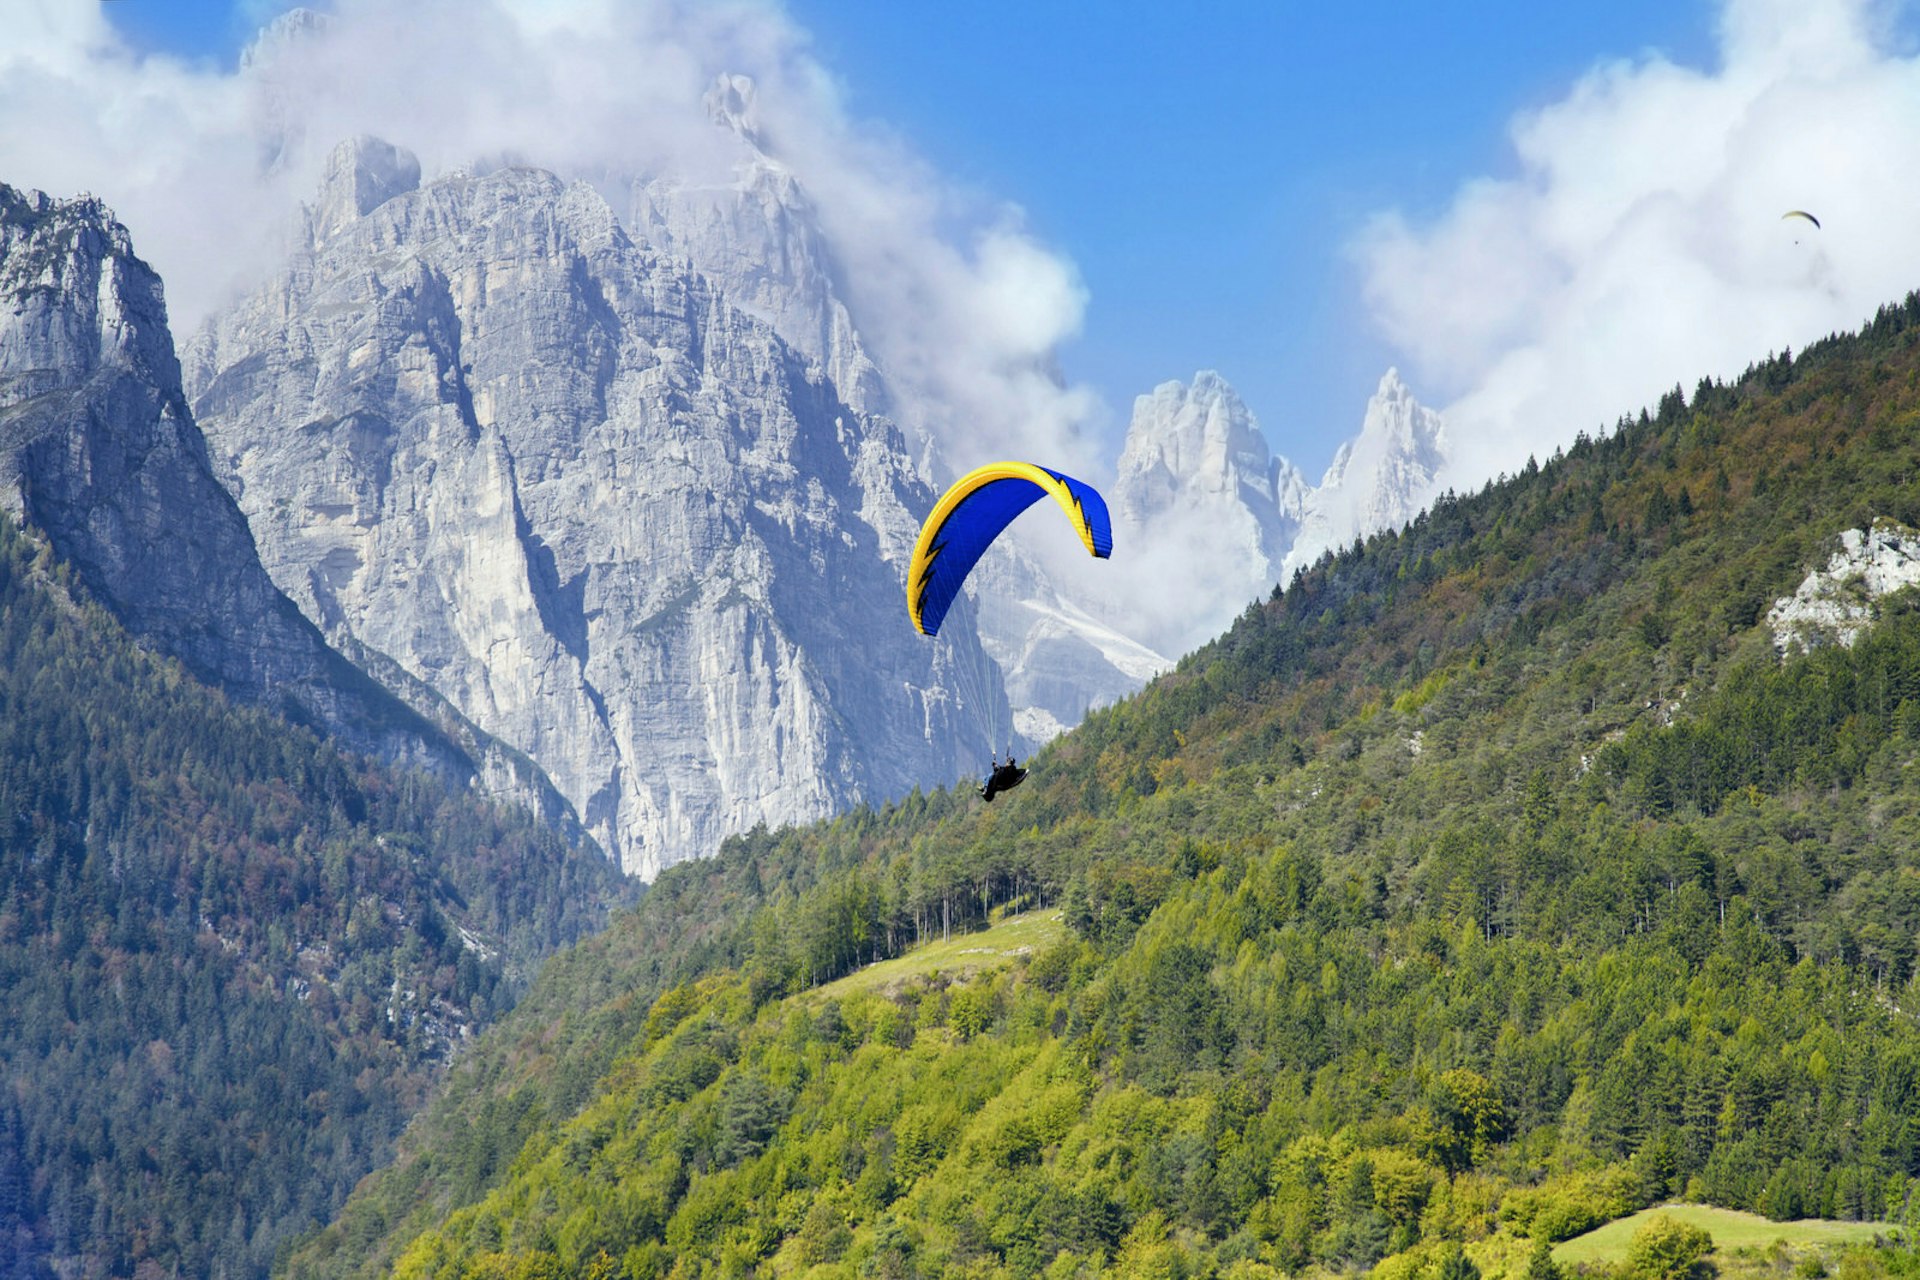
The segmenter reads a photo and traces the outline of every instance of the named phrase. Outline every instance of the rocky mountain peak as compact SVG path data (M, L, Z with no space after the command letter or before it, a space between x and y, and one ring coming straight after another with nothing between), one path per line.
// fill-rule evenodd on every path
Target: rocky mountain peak
M643 178L631 185L628 221L636 237L683 261L736 309L769 324L813 376L825 381L859 415L894 416L899 402L867 350L839 284L837 258L803 183L769 151L757 127L752 83L743 77L722 77L707 94L708 110L734 150L729 182L693 182L677 175ZM1006 679L1006 692L1017 710L1012 725L997 722L990 730L999 748L1006 748L1009 732L1029 743L1041 742L1087 714L1087 709L1130 692L1167 661L1063 597L1034 558L997 548L974 573L979 638ZM911 470L924 477L945 471L934 442L921 436ZM889 562L903 567L917 532L910 525L886 545Z
M1161 652L1180 653L1219 629L1252 598L1270 589L1299 525L1306 486L1296 468L1271 452L1256 419L1230 385L1215 372L1201 371L1189 384L1169 380L1136 400L1119 467L1114 506L1135 563L1135 578L1178 584L1128 608L1143 621L1143 638Z
M1140 524L1201 492L1234 497L1248 509L1279 518L1298 519L1297 502L1303 487L1296 469L1273 456L1255 418L1231 386L1215 371L1200 371L1189 386L1176 380L1165 382L1148 395L1137 398L1120 462L1117 499L1123 518Z
M0 296L12 303L11 313L0 319L0 408L61 388L80 384L106 365L122 366L160 387L177 386L179 374L168 329L160 279L133 252L130 236L100 201L89 196L62 200L0 184Z
M61 200L0 185L0 507L41 535L131 632L177 658L196 675L250 701L272 704L299 721L333 732L360 750L465 774L472 762L433 727L380 691L329 648L262 569L244 518L211 472L205 442L186 403L160 281L134 252L130 235L96 199Z
M329 156L321 189L311 211L311 236L316 244L397 196L415 190L421 181L421 166L413 153L376 138L364 135L338 144Z
M626 221L635 237L684 262L723 295L730 306L765 321L807 365L808 376L825 379L849 408L865 415L899 417L900 402L867 349L840 286L841 268L805 186L768 148L758 123L751 82L741 77L721 77L706 100L721 135L715 151L732 159L729 180L698 182L681 175L652 176L631 182ZM1167 661L1065 599L1032 557L994 552L976 573L981 641L1006 677L1008 695L1018 709L1014 731L1031 741L1045 740L1095 707L1135 688ZM946 471L932 437L919 435L912 469L923 478ZM910 530L889 561L903 567L913 542ZM1007 728L993 731L1004 747Z
M326 30L331 21L328 15L307 7L295 7L281 14L263 27L241 54L242 70L257 70L270 65L288 50Z
M755 149L762 150L754 82L751 77L740 74L720 74L702 100L709 116L715 123L733 132Z
M607 850L643 878L757 824L801 821L977 770L991 751L990 726L1009 717L998 672L964 623L932 644L912 631L902 606L905 551L934 496L915 473L898 429L861 409L837 379L858 346L834 347L803 315L823 294L783 288L783 270L813 282L803 221L770 219L744 187L714 192L658 185L642 190L658 221L632 236L598 188L523 168L447 176L385 200L298 255L263 289L211 323L187 350L188 379L223 473L251 520L273 578L343 648L388 680L428 691L544 769ZM810 350L786 339L789 326L816 339Z
M1369 401L1358 436L1340 445L1318 488L1311 494L1298 538L1285 563L1289 568L1310 564L1321 553L1378 530L1400 527L1424 509L1435 495L1435 480L1447 462L1449 447L1442 415L1418 402L1395 368L1388 368Z
M634 236L677 258L726 296L729 305L763 320L857 411L890 414L892 404L879 370L862 343L850 311L837 286L834 259L803 183L762 146L751 78L744 76L721 76L707 94L708 109L722 135L717 150L732 161L724 181L694 181L677 174L638 176L628 184L621 218Z
M1393 366L1383 376L1367 407L1359 437L1344 448L1339 471L1330 470L1329 479L1342 478L1356 456L1364 461L1374 457L1433 475L1445 461L1447 446L1444 420L1438 412L1421 406Z

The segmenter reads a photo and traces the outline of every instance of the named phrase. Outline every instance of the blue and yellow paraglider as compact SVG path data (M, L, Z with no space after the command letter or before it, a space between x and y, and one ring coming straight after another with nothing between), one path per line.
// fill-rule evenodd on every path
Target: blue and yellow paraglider
M907 595L910 614L919 632L934 636L963 583L986 549L1013 520L1042 497L1051 495L1069 517L1090 555L1107 559L1113 549L1110 521L1104 498L1089 485L1051 469L1024 462L1005 461L979 467L959 479L941 498L921 528L909 567Z

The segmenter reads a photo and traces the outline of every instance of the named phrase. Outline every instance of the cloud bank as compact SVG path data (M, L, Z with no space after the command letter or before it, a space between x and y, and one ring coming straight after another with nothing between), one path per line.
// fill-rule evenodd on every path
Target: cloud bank
M954 188L885 131L849 120L832 77L811 55L806 35L769 0L336 0L324 21L283 20L232 69L137 53L120 40L98 0L0 0L0 181L66 195L86 190L107 200L166 283L175 331L185 333L277 262L301 201L312 199L330 148L350 135L373 134L416 152L426 177L507 157L571 176L672 176L691 184L728 184L741 151L703 102L720 74L751 76L761 145L799 179L838 258L859 329L919 426L939 438L956 465L999 455L1038 456L1097 475L1104 464L1080 430L1096 404L1090 391L1064 386L1050 364L1055 345L1078 330L1086 296L1071 263L1024 232L1018 211Z
M1732 377L1763 356L1857 326L1920 283L1920 59L1891 48L1889 13L1863 0L1727 0L1718 25L1719 66L1709 71L1681 66L1657 54L1599 65L1558 102L1515 119L1511 127L1516 173L1467 181L1441 216L1422 226L1395 212L1377 217L1356 246L1371 316L1408 358L1417 383L1442 398L1456 452L1448 479L1465 487L1636 411L1679 383L1690 393L1701 376ZM1824 229L1780 216L1790 208L1813 211Z

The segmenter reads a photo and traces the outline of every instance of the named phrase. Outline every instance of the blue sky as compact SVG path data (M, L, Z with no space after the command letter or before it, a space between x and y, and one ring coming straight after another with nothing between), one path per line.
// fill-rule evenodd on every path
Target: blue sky
M1683 61L1708 58L1715 10L1703 4L1626 0L1608 5L1346 3L1038 4L993 0L947 6L794 0L791 8L845 84L854 111L894 123L943 170L1022 205L1042 238L1077 263L1091 296L1082 337L1063 352L1067 373L1092 380L1123 417L1136 393L1203 368L1217 369L1243 395L1273 443L1316 479L1338 441L1356 431L1366 400L1394 354L1366 322L1345 244L1372 212L1395 205L1420 216L1439 210L1464 178L1507 167L1506 123L1517 111L1553 100L1596 62L1658 48Z
M103 0L115 24L139 47L190 57L207 57L229 62L258 28L260 15L273 12L258 5L238 5L232 0Z
M544 51L561 68L525 112L458 60L498 52L484 45L436 59L464 16L511 13L525 33L546 0L470 0L471 6L330 0L355 7L357 31L389 24L391 56L359 47L365 81L303 86L316 147L345 127L385 129L444 164L490 129L542 111L541 143L576 124L564 47L610 50L593 73L605 146L663 100L631 88L678 65L652 61L651 39L711 61L742 53L829 165L813 173L843 222L896 236L872 262L931 261L898 298L949 292L947 312L926 323L895 308L896 354L933 372L964 420L1087 432L1114 454L1134 397L1162 381L1216 368L1242 393L1276 448L1316 479L1389 363L1454 425L1465 483L1632 411L1675 383L1732 374L1770 350L1854 325L1920 281L1920 246L1907 211L1920 206L1920 74L1910 9L1878 0L1742 0L1554 6L1499 0L1469 6L1384 3L1037 4L990 0L954 5L786 0L789 29L714 23L711 3L553 1L607 38ZM186 57L195 74L162 82L112 62L84 62L69 84L74 136L45 129L47 85L22 79L12 101L37 128L0 128L0 160L11 180L106 194L153 253L175 299L212 298L203 207L168 175L201 164L228 183L223 215L234 225L299 197L317 159L271 194L248 184L246 123L231 118L237 49L282 0L110 0L101 6L138 50ZM889 132L974 204L1018 206L1025 234L1010 254L944 261L939 217L915 206L916 172L893 184L857 139L823 123L794 50L825 67L856 130ZM121 104L136 91L205 131L171 169ZM969 402L969 384L1056 345L1065 378L1096 395L1048 397L1014 378ZM1014 326L1030 301L1031 331L936 369L980 313ZM1778 211L1791 206L1829 214L1828 231L1805 245L1778 234ZM47 36L53 62L74 60L72 31ZM84 0L0 0L43 15ZM0 126L7 126L8 67L0 47ZM863 224L862 200L898 207ZM1077 278L1084 305L1059 287Z
M961 6L792 0L788 7L857 116L890 126L948 177L1022 208L1035 235L1074 263L1089 294L1081 335L1061 351L1065 374L1092 383L1122 427L1134 396L1165 380L1217 368L1246 398L1277 448L1317 477L1338 441L1355 430L1368 394L1395 354L1366 321L1346 243L1371 213L1392 206L1420 215L1440 209L1464 177L1506 165L1506 124L1516 111L1550 101L1597 61L1659 49L1684 62L1709 58L1714 8L1633 0L1603 6L1553 6L1507 0L1470 6L1267 3L1069 5L980 0ZM110 0L110 16L139 48L231 63L268 6L217 0Z

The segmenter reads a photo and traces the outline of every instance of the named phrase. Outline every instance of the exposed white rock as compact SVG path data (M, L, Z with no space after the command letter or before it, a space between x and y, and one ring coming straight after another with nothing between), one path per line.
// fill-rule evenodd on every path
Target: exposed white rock
M416 156L372 137L362 137L352 144L338 147L331 154L319 201L309 214L309 239L316 245L396 196L418 187L422 172Z
M1892 592L1920 584L1920 532L1894 521L1879 517L1867 530L1849 529L1840 533L1840 546L1823 569L1811 570L1792 596L1778 599L1769 610L1766 619L1776 651L1782 654L1834 643L1849 648L1876 617L1875 601Z
M1218 373L1200 372L1189 385L1171 381L1136 399L1115 489L1115 517L1128 548L1130 579L1153 589L1111 600L1108 611L1121 629L1168 653L1182 653L1217 634L1251 602L1266 598L1293 570L1360 537L1406 524L1436 496L1435 478L1448 457L1442 416L1418 404L1395 370L1389 369L1371 398L1359 434L1341 446L1318 488L1311 488L1290 461L1272 453L1254 416Z
M933 493L917 475L900 432L844 395L834 372L860 383L863 358L826 292L822 325L777 305L790 286L817 278L798 249L758 286L738 261L720 284L693 265L715 242L736 247L768 227L749 259L804 241L802 222L780 223L749 189L711 199L663 195L644 238L633 237L598 188L528 167L450 176L413 191L383 144L361 139L338 155L312 221L311 246L261 291L215 321L183 353L198 412L277 583L335 640L396 686L425 688L537 762L626 869L646 877L759 822L796 822L978 770L993 748L991 726L1011 719L998 671L976 641L968 605L934 643L913 632L902 605L905 560ZM774 214L798 196L765 172ZM731 211L709 226L695 209Z
M1137 398L1118 469L1117 504L1122 520L1140 526L1176 510L1187 510L1198 504L1215 509L1245 533L1248 553L1278 562L1274 552L1287 541L1291 525L1297 524L1307 489L1302 476L1287 460L1273 456L1254 416L1217 371L1199 371L1189 386L1173 379Z
M711 283L731 306L763 320L856 410L883 415L895 412L885 382L863 346L847 303L835 285L835 260L818 223L814 207L791 170L763 150L753 83L749 76L720 76L706 96L707 112L719 127L705 175L654 175L603 184L633 237L676 259Z

